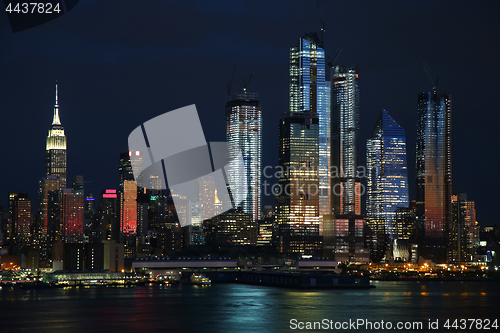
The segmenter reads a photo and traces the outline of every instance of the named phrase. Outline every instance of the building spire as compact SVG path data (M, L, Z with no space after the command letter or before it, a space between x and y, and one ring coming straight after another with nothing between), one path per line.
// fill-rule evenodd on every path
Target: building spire
M61 125L60 118L59 119L59 114L58 95L58 86L57 81L56 79L55 94L55 101L54 112L53 121L52 125Z

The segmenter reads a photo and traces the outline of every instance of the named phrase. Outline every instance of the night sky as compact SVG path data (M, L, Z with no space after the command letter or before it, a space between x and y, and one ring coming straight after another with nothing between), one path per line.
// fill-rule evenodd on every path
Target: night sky
M0 134L3 149L1 154L0 205L6 206L9 191L27 191L35 206L38 180L45 174L45 140L52 121L55 79L59 81L60 116L68 141L68 181L81 174L87 182L85 187L97 197L103 188L118 188L118 169L119 153L127 151L128 134L142 123L165 112L196 103L207 141L225 141L224 107L227 101L227 85L236 66L232 92L241 91L245 79L255 72L248 86L249 92L259 93L263 111L263 166L278 164L278 125L281 115L288 110L288 75L289 47L296 44L305 33L320 29L317 1L307 0L240 1L114 1L82 0L75 8L59 18L28 30L12 33L6 13L0 14L0 107L2 116ZM359 69L360 101L360 165L364 165L366 141L382 108L387 109L391 115L406 131L410 190L410 200L415 198L415 147L418 92L431 91L432 85L418 59L420 56L439 80L438 92L453 94L453 191L467 192L470 200L476 201L477 219L483 226L497 222L499 152L497 139L500 121L497 98L500 90L500 8L498 1L331 1L321 0L321 18L326 24L325 49L332 59L340 46L347 43L337 61L337 65L357 65ZM274 204L273 198L265 198L264 204Z

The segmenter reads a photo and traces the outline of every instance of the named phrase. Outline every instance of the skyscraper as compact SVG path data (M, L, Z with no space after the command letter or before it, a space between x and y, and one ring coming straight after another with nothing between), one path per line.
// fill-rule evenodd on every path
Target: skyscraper
M330 179L329 175L330 163L330 132L331 128L330 117L330 82L326 80L325 52L323 48L323 43L316 33L310 33L299 39L299 43L290 48L290 59L289 100L289 113L296 116L297 113L308 113L314 115L318 118L318 134L319 140L318 144L319 154L318 166L319 188L319 217L321 222L322 216L326 214L331 214L330 191ZM322 225L320 222L320 234L322 234Z
M125 257L133 257L136 252L136 242L138 226L138 220L144 216L139 216L139 212L144 213L144 209L138 210L138 183L142 183L142 177L138 180L134 180L132 163L136 163L135 168L142 171L142 157L140 151L130 151L120 154L119 169L119 184L118 199L120 207L119 210L119 239L120 243L124 244ZM132 155L134 155L135 159L131 159Z
M396 208L401 207L408 207L409 203L408 182L407 178L406 147L405 132L403 128L397 123L393 119L386 110L382 110L373 130L371 138L367 140L367 220L368 224L375 233L382 234L388 234L390 239L398 239L398 234L395 225L395 220Z
M347 214L351 213L359 215L361 212L360 201L359 180L357 176L358 161L359 121L359 97L358 76L357 69L353 67L346 67L336 66L332 68L331 91L331 162L331 188L332 194L331 198L333 214Z
M35 247L41 249L41 259L49 259L54 242L61 239L60 198L60 179L56 176L49 175L41 179L39 183L38 212L37 219L36 232L37 234Z
M416 178L417 182L416 205L416 214L419 231L419 239L423 244L423 256L438 262L444 262L451 258L446 258L446 245L452 221L452 207L451 203L452 187L452 133L451 120L452 102L451 95L445 94L438 95L435 90L431 92L419 93L418 98L418 111L416 157Z
M243 93L236 94L229 100L226 106L227 142L231 144L230 147L239 147L242 151L229 151L231 159L243 153L244 171L246 173L247 185L247 197L241 202L240 206L244 212L252 215L254 223L260 218L261 202L261 188L262 132L262 121L261 106L256 93L247 93L245 87ZM242 190L241 187L237 187L233 190ZM242 196L237 194L237 198Z
M134 257L136 249L137 223L138 216L137 203L137 183L132 180L124 180L123 193L120 200L120 239L124 245L125 257Z
M60 189L66 188L67 176L67 142L63 127L61 124L59 113L58 96L58 86L56 80L56 88L54 112L52 125L50 127L46 141L46 175L57 176L59 179L59 183Z
M470 259L471 255L477 254L477 250L479 243L479 229L476 221L475 202L467 200L467 193L454 193L452 196L452 205L453 221L449 231L448 248L448 261L453 263L464 262Z
M331 257L332 253L337 261L367 261L369 257L368 251L364 246L363 239L364 224L365 218L361 214L361 196L363 189L358 174L359 108L359 97L358 74L357 68L351 67L333 66L331 72L331 167L330 171L331 193L331 207L334 215L333 226L327 228L330 240L325 246L325 255Z
M31 202L28 198L28 194L24 192L11 192L9 195L9 211L11 218L10 229L7 235L10 235L8 241L10 249L10 254L19 254L21 250L25 249L31 245L32 225Z
M323 154L327 153L328 93L325 72L325 54L322 43L316 33L310 33L299 39L299 43L290 48L289 106L289 112L280 122L280 141L279 164L282 171L279 180L279 188L274 188L276 197L276 213L280 232L278 245L280 252L293 252L305 254L319 254L321 250L321 243L322 225L320 217L320 199L323 214L329 213L328 196L329 191L325 189L328 183L324 178L328 173L328 159L320 158L320 142ZM319 178L323 176L321 184Z
M61 232L62 236L62 240L66 243L82 243L83 241L84 194L75 189L63 189L61 197L61 206L62 228Z

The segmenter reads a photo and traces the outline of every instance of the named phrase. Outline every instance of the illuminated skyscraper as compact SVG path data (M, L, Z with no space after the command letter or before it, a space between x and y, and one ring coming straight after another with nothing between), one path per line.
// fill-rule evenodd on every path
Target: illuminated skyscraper
M475 204L474 201L467 201L467 193L454 193L452 196L452 205L453 221L449 232L448 247L448 261L454 263L464 262L470 259L470 255L477 254L477 249L479 245L479 227L476 218Z
M58 177L49 175L41 179L39 183L38 213L37 218L36 232L37 234L35 247L41 249L41 259L48 259L50 255L52 247L55 241L61 239L60 196L60 181Z
M446 249L448 234L451 229L452 217L451 201L452 189L452 135L451 118L452 104L451 95L444 94L439 95L434 91L419 94L418 101L417 141L416 150L416 177L417 183L416 206L416 214L419 231L419 240L424 243L423 253L424 257L432 259L436 262L446 262Z
M62 234L62 240L66 243L82 243L83 241L84 194L74 189L63 189L61 198Z
M125 257L133 257L135 254L136 247L137 225L137 183L132 180L125 180L123 186L123 191L120 202L120 239L124 245Z
M10 254L19 254L23 249L27 249L31 244L32 236L32 225L31 202L28 198L28 194L24 192L11 192L9 195L9 212L11 217L10 230L8 232L9 237L6 242L10 249Z
M246 88L243 93L234 95L228 102L226 106L227 142L233 144L233 147L238 147L242 150L230 152L231 159L243 153L244 170L247 180L247 198L241 202L240 206L244 212L252 215L254 223L259 219L261 206L261 163L262 157L262 121L261 106L256 93L247 93ZM237 187L233 190L242 191L242 187ZM213 208L214 203L210 204ZM242 197L236 193L236 196Z
M138 227L138 221L144 217L142 213L147 213L147 209L138 209L138 181L142 184L142 180L134 180L133 168L132 163L137 163L134 167L138 170L142 170L142 157L140 151L130 151L120 154L119 169L119 185L118 198L120 206L119 213L119 239L120 243L124 244L125 257L131 257L135 256L136 250L136 242ZM131 159L133 154L135 158Z
M331 150L331 176L331 186L332 194L331 198L333 214L361 214L359 182L359 178L357 178L358 158L359 124L359 97L358 76L357 69L353 67L344 67L336 66L332 68L331 91L331 133L332 137Z
M290 48L289 111L290 115L301 113L306 113L314 115L318 118L318 134L319 140L318 144L319 154L318 168L319 186L319 219L322 220L322 216L326 214L331 214L330 191L330 181L329 172L331 159L330 152L331 143L330 138L331 123L330 116L330 82L326 80L325 52L323 48L323 43L318 37L316 33L310 33L300 39L298 44ZM322 226L320 222L320 234L322 234Z
M59 113L58 96L58 91L57 80L56 83L56 90L54 112L52 125L49 130L48 136L46 140L46 175L57 176L59 179L59 183L60 189L66 188L67 176L67 142L63 127L61 124Z
M331 195L331 208L334 215L333 226L328 228L328 233L332 239L325 246L325 255L331 257L333 251L336 261L367 261L369 256L368 251L364 246L363 239L364 224L365 218L361 214L361 195L363 191L358 174L359 104L358 70L354 67L333 66L331 72L331 167L330 171Z
M280 252L298 252L311 255L315 251L308 246L313 243L303 237L315 236L319 237L320 233L319 206L319 192L318 163L319 159L318 140L318 118L307 114L295 113L281 120L280 133L280 146L279 165L283 171L279 179L279 187L273 188L276 192L277 220L280 227L280 234L282 238L280 248Z
M142 156L140 151L129 151L120 154L119 169L119 184L120 192L123 188L125 180L135 180L134 177L132 163L136 163L135 167L139 170L142 170ZM135 157L134 159L130 159L133 154Z
M328 87L325 74L325 54L322 43L316 33L310 33L299 39L298 44L290 48L289 91L289 112L280 122L280 138L279 164L282 171L279 180L279 187L271 189L276 191L276 215L279 226L279 236L278 247L280 252L293 252L305 254L321 254L321 237L323 229L320 214L329 214L328 165L328 132L329 111L328 104Z
M405 131L394 121L386 110L382 110L378 119L372 132L372 138L368 139L367 144L367 223L376 234L388 234L390 239L397 239L398 235L395 226L395 216L397 207L408 207L409 203L409 199L407 173Z

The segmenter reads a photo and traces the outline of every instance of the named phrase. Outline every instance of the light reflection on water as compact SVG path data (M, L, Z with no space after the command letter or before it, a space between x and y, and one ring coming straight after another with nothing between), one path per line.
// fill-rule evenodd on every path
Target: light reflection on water
M500 284L496 282L386 282L378 281L373 283L378 288L365 290L300 290L232 284L214 284L208 288L197 288L193 286L156 286L113 288L34 289L28 290L3 288L0 292L0 318L3 332L31 331L36 332L136 332L151 331L180 332L184 331L223 332L289 332L289 323L292 318L302 321L320 321L324 319L339 321L362 319L374 321L393 321L418 320L426 322L430 319L481 318L496 319L499 313L498 300L500 296Z

